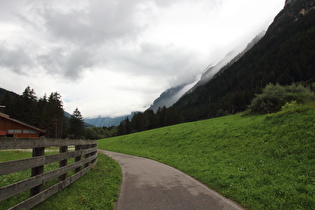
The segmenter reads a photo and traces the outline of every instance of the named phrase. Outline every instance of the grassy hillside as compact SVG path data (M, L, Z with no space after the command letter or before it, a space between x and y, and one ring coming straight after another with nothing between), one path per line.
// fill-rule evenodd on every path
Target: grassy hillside
M196 178L205 184L250 209L313 209L315 205L315 105L306 106L294 105L294 107L287 106L285 110L272 115L244 116L240 114L196 122L182 124L114 138L99 140L99 147L103 149L147 157L166 163Z

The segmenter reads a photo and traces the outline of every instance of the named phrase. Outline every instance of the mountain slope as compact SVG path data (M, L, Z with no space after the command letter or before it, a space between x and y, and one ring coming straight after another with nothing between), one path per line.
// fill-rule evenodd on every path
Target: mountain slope
M164 106L167 108L173 105L183 94L180 94L181 90L183 90L186 85L187 84L182 84L184 85L178 85L180 86L170 88L163 92L153 103L149 108L155 112L161 107L165 107Z
M4 97L6 94L11 97L13 98L18 96L19 95L11 91L9 91L0 87L0 97Z
M160 108L164 107L168 108L178 101L182 96L193 91L198 87L206 83L211 79L212 79L215 74L223 68L226 68L235 62L250 49L264 36L265 32L262 32L253 39L239 55L237 50L232 51L227 54L222 61L213 66L207 67L201 75L201 77L197 75L197 79L191 83L187 84L183 84L166 90L157 98L149 108L155 112Z
M245 110L247 106L255 94L261 91L264 86L269 83L291 84L293 82L299 82L303 81L310 82L315 80L315 53L314 49L315 43L315 4L314 0L297 0L286 2L285 8L278 14L262 39L250 50L236 62L226 69L215 75L214 78L204 85L199 87L191 93L184 96L173 106L181 111L186 121L188 121L218 116Z
M227 68L237 61L248 51L265 35L265 31L263 31L254 38L246 47L242 52L236 55L235 52L231 52L226 55L225 58L216 65L206 70L202 75L199 81L194 85L192 89L188 91L188 93L192 92L194 90L198 87L205 84L214 77L214 75L220 71L225 69Z

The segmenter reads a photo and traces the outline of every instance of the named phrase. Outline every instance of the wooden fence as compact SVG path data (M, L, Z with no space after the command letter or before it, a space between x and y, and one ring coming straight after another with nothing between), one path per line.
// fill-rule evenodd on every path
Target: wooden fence
M44 138L32 139L22 139L0 138L0 150L25 149L32 149L32 158L4 162L0 163L0 176L32 168L31 169L30 178L0 188L0 201L4 200L26 191L30 190L30 197L22 202L10 208L13 209L30 209L59 191L74 182L90 170L96 164L97 158L97 141L93 140L79 140L57 139L48 139ZM59 168L48 172L44 172L44 165L59 161ZM59 154L45 155L45 148L49 148L52 147L59 147ZM43 185L54 178L59 178L58 183L51 186L47 189L43 190ZM74 158L73 164L67 164L69 158ZM68 150L68 146L75 146L73 151ZM69 171L74 171L73 175L69 175Z

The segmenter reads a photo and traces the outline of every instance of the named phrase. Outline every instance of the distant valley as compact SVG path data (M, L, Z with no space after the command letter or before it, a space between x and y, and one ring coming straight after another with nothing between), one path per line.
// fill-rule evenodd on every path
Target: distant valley
M106 127L117 126L124 120L128 117L130 120L134 114L134 111L132 114L118 117L104 117L88 118L84 118L84 122L91 125L98 127Z

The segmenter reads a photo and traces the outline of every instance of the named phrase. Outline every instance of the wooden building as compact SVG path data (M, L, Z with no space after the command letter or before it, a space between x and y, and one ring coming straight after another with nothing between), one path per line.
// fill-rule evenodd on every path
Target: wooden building
M44 135L46 131L27 124L11 118L7 115L0 112L0 137L5 137L24 138L37 138Z

